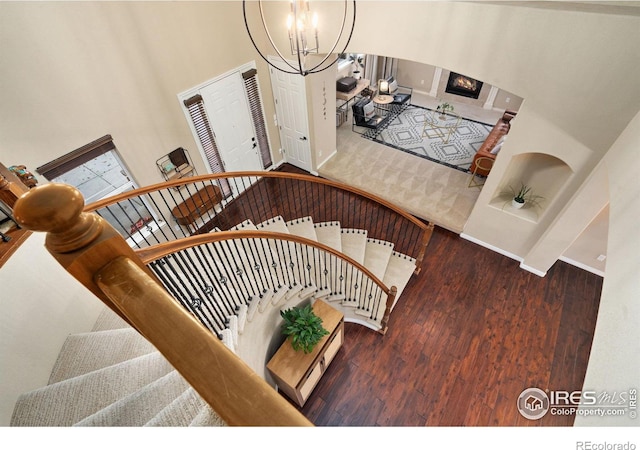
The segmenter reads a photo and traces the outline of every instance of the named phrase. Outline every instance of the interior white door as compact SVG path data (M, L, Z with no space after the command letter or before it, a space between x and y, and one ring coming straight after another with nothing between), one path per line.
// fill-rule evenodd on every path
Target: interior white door
M247 102L244 87L240 73L233 73L203 88L199 92L202 97L206 111L224 167L226 172L241 171L261 171L263 168Z
M305 82L304 77L300 75L285 73L270 67L270 75L276 110L277 120L281 143L285 156L285 161L308 172L312 172L311 150L309 136ZM276 64L282 60L270 57L270 61Z

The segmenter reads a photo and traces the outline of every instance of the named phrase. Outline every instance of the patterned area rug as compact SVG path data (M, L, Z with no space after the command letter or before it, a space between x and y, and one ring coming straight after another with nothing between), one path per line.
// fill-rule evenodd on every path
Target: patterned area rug
M368 138L385 145L468 173L474 156L494 126L463 118L448 137L448 132L438 133L439 130L428 127L423 136L423 130L425 130L425 120L435 112L432 110L417 106L411 105L390 122L388 126L374 137Z

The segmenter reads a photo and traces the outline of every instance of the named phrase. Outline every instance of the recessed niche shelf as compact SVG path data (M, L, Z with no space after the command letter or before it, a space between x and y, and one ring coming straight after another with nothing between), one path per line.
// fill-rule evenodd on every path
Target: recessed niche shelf
M499 186L489 204L492 207L530 222L537 223L571 176L573 172L565 162L556 157L541 153L524 153L513 156ZM510 186L517 191L522 183L533 188L531 193L541 196L540 207L532 205L526 205L520 209L514 208L511 204L512 196L508 193Z
M509 195L500 195L490 200L489 206L500 210L504 212L518 217L522 219L533 223L537 223L539 217L542 212L542 209L534 206L526 205L519 209L512 206L512 197Z

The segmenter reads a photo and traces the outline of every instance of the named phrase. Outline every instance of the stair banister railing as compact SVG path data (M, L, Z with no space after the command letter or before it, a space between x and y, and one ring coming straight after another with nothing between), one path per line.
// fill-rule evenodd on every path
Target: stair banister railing
M308 426L312 425L304 416L239 359L221 342L178 305L117 231L96 214L83 212L84 199L78 190L68 185L52 183L36 187L25 193L15 202L14 215L21 226L32 231L47 232L45 247L63 267L115 312L129 323L150 341L228 425L253 426ZM194 353L193 349L199 349L201 353Z
M243 230L236 231L224 231L197 235L137 250L136 252L142 261L147 264L169 255L174 254L182 250L204 244L227 241L227 240L254 239L286 241L303 245L307 247L311 247L331 255L343 261L353 267L374 284L387 296L384 305L384 314L380 322L381 326L380 333L385 334L387 330L390 313L396 296L397 290L395 286L388 287L372 272L354 259L322 243L300 236L269 231Z
M385 199L355 187L314 176L275 171L264 172L249 171L202 175L155 184L118 195L87 205L86 211L95 211L102 215L127 208L132 201L147 201L159 215L150 222L163 230L150 237L138 237L138 241L144 241L139 246L150 245L212 230L193 225L177 227L171 210L206 186L216 186L228 194L218 210L203 211L200 220L218 222L220 229L227 229L250 217L256 224L273 217L273 213L281 215L287 220L310 215L316 222L327 221L339 221L344 228L364 228L375 238L394 242L398 251L416 259L416 273L419 272L433 229L433 223L425 223ZM316 201L325 203L326 210L319 210L315 205L304 209L302 197L308 198L312 204ZM230 220L228 215L230 210L247 216ZM401 223L410 225L411 229L405 229ZM352 204L355 198L359 201L359 205ZM250 206L257 203L257 207Z

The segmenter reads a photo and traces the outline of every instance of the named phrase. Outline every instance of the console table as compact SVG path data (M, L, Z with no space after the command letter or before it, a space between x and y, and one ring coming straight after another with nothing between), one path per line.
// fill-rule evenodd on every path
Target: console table
M284 342L267 364L267 368L275 380L279 390L301 407L305 404L321 377L342 345L344 334L344 318L343 314L322 300L317 300L313 305L313 312L322 319L322 325L330 333L324 336L311 353L306 354L302 351L295 351L289 339Z
M341 105L337 105L336 110L337 116L341 118L338 120L336 125L339 126L348 120L349 102L352 100L364 90L370 86L370 80L364 79L358 80L355 88L348 92L344 92L336 91L336 99L344 101Z

